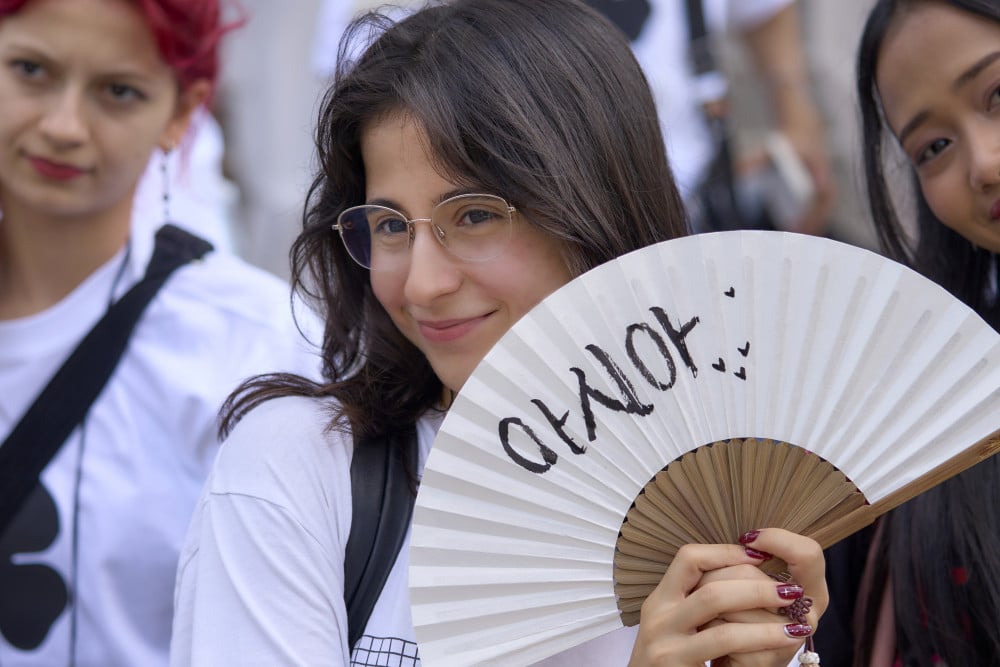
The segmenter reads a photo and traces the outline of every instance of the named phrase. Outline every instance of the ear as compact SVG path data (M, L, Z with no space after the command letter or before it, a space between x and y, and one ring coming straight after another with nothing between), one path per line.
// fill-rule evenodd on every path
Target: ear
M194 113L208 98L211 88L210 81L203 79L199 79L191 84L179 94L175 109L164 130L158 143L159 147L167 153L179 144L190 124Z

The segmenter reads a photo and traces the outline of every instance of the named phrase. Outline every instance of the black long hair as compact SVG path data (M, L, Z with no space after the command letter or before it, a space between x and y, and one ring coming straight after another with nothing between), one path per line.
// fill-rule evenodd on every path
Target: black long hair
M869 667L878 605L888 580L892 583L897 649L905 667L932 664L933 655L950 665L1000 666L1000 504L1000 458L993 457L908 502L881 519L883 525L874 544L868 595L859 600L854 665ZM878 0L867 19L857 57L857 87L862 111L864 164L870 205L883 252L941 284L997 328L1000 323L995 291L997 255L975 245L943 224L931 210L913 176L918 234L915 245L908 239L892 201L886 179L885 148L890 135L883 116L876 81L877 64L885 36L905 12L934 2L1000 23L1000 4L993 0Z
M365 201L365 175L360 144L365 128L391 114L403 113L423 128L441 173L464 185L503 195L529 221L560 242L567 267L574 276L630 251L686 233L686 218L665 156L654 102L645 78L624 37L607 20L578 0L460 0L426 7L396 23L372 13L355 22L342 43L337 74L319 113L316 140L320 170L310 190L302 230L291 251L293 285L325 315L323 350L325 383L314 383L288 374L259 377L241 387L224 407L223 432L232 427L242 414L264 400L288 394L335 398L333 423L349 422L356 436L383 433L409 424L441 401L443 387L423 355L398 331L371 291L368 271L352 261L330 227L343 209ZM357 58L352 45L369 33L377 37Z

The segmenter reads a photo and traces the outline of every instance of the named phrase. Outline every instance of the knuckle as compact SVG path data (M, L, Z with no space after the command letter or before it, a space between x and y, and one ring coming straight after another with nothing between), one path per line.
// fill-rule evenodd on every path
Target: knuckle
M820 544L811 538L807 538L803 545L803 554L804 558L812 561L813 560L819 563L824 563L825 561L823 550Z
M698 589L694 595L698 595L698 603L714 611L723 609L727 598L725 587L718 582L711 582Z
M736 632L736 626L732 623L723 623L715 628L716 633L716 638L720 647L731 647L739 644L739 638Z
M741 564L732 567L732 573L736 578L743 579L757 580L770 579L758 566L747 564Z
M678 549L675 558L682 561L690 561L695 560L698 549L696 545L692 544L685 544Z

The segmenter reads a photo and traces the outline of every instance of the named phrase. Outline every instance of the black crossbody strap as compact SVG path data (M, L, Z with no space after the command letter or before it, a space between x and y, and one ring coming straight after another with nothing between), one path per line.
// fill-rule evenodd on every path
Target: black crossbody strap
M352 649L362 634L404 541L411 520L415 500L409 474L416 469L418 444L415 426L397 433L360 439L355 445L351 467L352 499L352 524L345 552L345 597L348 619L348 645Z
M110 308L77 346L23 415L0 447L0 535L4 532L25 499L37 482L41 473L85 415L113 373L135 326L144 310L174 270L194 259L204 256L213 247L209 243L172 225L166 225L158 231L153 255L144 277Z
M703 0L686 0L686 10L689 36L690 56L694 73L698 76L713 72L717 69L713 53L709 42L704 15Z

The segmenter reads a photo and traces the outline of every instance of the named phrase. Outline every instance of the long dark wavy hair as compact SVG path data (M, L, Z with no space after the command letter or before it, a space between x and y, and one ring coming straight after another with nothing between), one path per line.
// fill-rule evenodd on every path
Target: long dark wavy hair
M322 346L324 381L319 383L291 375L262 375L242 385L223 408L222 434L226 434L243 414L262 402L278 396L295 395L331 398L331 427L350 424L355 437L397 433L441 402L443 386L422 354L399 332L372 293L368 271L351 260L331 226L345 208L365 202L366 184L360 144L363 131L389 114L404 113L423 127L440 172L460 184L502 195L531 223L561 242L565 262L575 276L625 253L687 233L686 218L664 152L655 106L644 76L621 32L578 0L459 0L426 7L396 23L374 12L354 22L341 44L338 70L321 106L316 135L319 170L308 195L303 229L291 249L292 285L326 317ZM370 45L356 58L358 40L368 37Z
M898 652L905 666L932 665L932 655L950 665L1000 666L1000 512L1000 458L995 456L908 502L882 519L884 524L873 547L874 570L869 573L870 595L859 600L856 628L855 666L869 666L879 601L887 581L892 582ZM918 234L915 246L909 242L892 202L885 175L885 142L890 135L881 108L876 79L878 60L886 34L907 11L936 2L999 23L1000 4L995 0L878 0L868 17L857 58L857 86L862 113L864 162L870 204L883 251L941 284L997 328L1000 322L995 291L997 255L979 247L944 225L931 211L914 176Z

